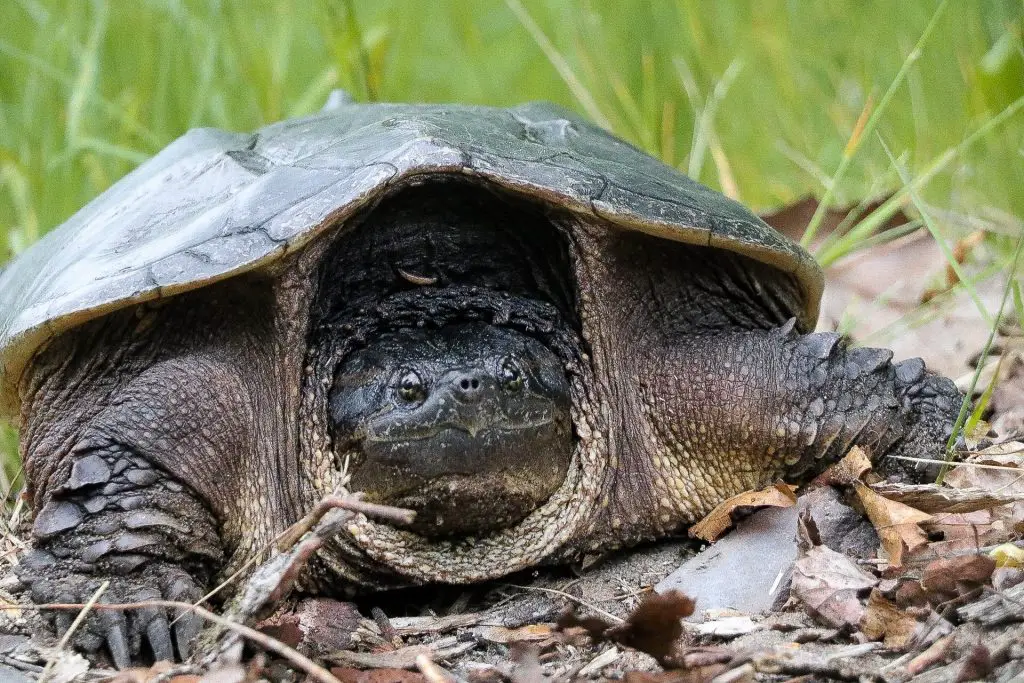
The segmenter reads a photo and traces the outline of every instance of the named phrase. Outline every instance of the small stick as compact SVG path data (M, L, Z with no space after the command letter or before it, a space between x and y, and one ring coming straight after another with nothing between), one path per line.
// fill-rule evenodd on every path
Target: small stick
M531 590L545 592L558 595L600 614L611 620L617 624L626 624L625 620L598 607L563 591L549 588L511 584L505 584L512 587L524 590Z
M424 654L420 654L416 656L415 661L417 668L426 679L431 683L450 683L455 679L448 672L430 659L428 655Z
M341 509L362 514L385 521L407 525L412 523L415 518L415 512L396 507L365 502L355 496L333 494L322 499L312 511L282 533L276 541L277 547L282 552L290 548L303 536L308 532L332 509Z
M135 603L107 604L95 604L96 595L85 605L80 604L56 603L33 605L0 605L0 610L14 609L35 611L54 610L77 610L90 607L96 610L133 610L158 607L189 610L218 625L248 639L266 649L279 655L299 667L309 675L322 683L341 683L338 679L325 669L289 646L256 630L189 603L165 600L154 600ZM82 613L72 625L71 632L82 617ZM61 647L65 644L62 640Z
M371 616L380 629L383 637L388 641L392 649L396 649L402 646L403 642L397 631L386 614L381 608L375 606L371 608Z
M89 599L74 620L59 642L55 653L48 660L38 679L38 683L44 683L48 677L56 661L59 652L64 650L73 635L83 622L87 615L110 585L110 581L104 581Z

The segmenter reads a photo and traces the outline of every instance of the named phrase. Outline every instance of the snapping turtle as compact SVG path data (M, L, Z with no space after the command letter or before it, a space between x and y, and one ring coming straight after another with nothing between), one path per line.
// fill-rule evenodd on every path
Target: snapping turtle
M892 365L889 350L846 348L837 334L813 332L824 277L812 257L742 207L568 112L544 103L510 108L336 102L317 115L270 125L250 135L198 129L172 143L22 255L0 277L0 412L20 415L21 443L34 518L32 549L21 561L20 576L36 602L83 602L109 577L107 600L196 599L224 576L242 567L325 494L345 488L419 513L409 528L360 518L320 551L300 581L304 590L323 593L428 582L471 582L663 536L698 518L727 497L784 478L803 481L859 443L876 456L938 454L957 415L960 397L950 380L928 374L919 358ZM197 624L155 610L96 614L75 637L83 649L108 648L119 666L147 651L158 659L184 655Z

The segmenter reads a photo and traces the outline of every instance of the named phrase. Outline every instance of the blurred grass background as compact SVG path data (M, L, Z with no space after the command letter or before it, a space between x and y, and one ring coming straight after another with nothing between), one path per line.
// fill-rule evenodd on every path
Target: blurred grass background
M4 0L0 5L0 263L12 257L171 140L195 125L241 130L318 110L331 88L347 88L358 100L449 101L503 105L543 98L574 108L698 179L762 211L832 189L838 204L855 203L905 186L885 146L920 184L921 200L960 220L943 222L951 237L979 226L989 231L996 253L1008 254L1024 213L1024 5L1018 0L948 3L919 53L913 48L940 5L936 2L860 1L800 3L783 0L748 2L545 0L438 0L427 4L392 0L301 2L262 0L152 0L137 2ZM878 112L877 135L865 136L839 182L831 182L852 136L873 112ZM7 480L17 472L14 428L0 426L0 452ZM880 112L884 94L904 66L906 76Z

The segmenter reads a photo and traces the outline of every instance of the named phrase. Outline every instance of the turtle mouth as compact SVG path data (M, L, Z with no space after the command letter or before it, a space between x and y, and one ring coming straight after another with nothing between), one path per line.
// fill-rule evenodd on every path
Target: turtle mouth
M573 447L572 432L567 415L563 417L552 416L511 427L505 424L442 424L408 433L392 430L383 438L369 437L362 442L360 463L353 469L350 485L353 490L362 491L368 500L410 509L417 513L416 520L408 529L424 537L452 536L484 533L513 526L545 502L564 481Z

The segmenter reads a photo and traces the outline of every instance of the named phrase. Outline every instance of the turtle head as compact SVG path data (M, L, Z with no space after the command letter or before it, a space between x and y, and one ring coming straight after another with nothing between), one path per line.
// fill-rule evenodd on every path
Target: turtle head
M426 537L481 533L514 525L543 503L563 483L573 452L569 386L560 359L539 341L513 330L480 323L466 323L433 330L414 329L385 334L366 347L349 355L338 368L329 401L336 443L352 455L350 489L363 492L369 500L411 509L418 513L412 530Z

